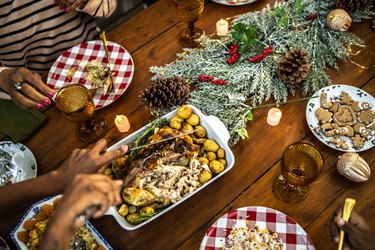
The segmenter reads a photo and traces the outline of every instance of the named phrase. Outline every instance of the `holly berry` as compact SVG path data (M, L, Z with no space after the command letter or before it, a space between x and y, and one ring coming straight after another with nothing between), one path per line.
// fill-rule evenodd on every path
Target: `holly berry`
M272 51L272 45L269 45L262 53L253 57L248 59L248 62L253 63L258 63L260 62L269 55Z
M209 82L216 85L225 85L228 83L224 80L219 80L221 79L215 80L213 76L205 75L200 75L199 77L198 75L198 80L202 82Z
M309 14L305 17L307 21L308 20L312 21L315 20L317 18L317 14L313 13L311 14Z
M234 45L231 45L229 49L229 54L230 52L231 57L227 59L227 64L232 65L230 64L234 64L237 60L238 62L239 57L239 53L238 52L239 46L236 44L232 44Z

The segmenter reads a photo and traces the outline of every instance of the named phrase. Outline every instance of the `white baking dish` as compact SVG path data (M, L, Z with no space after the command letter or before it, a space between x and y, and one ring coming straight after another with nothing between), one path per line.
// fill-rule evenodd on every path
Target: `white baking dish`
M228 141L230 137L228 131L225 126L217 117L213 116L205 116L200 110L195 107L190 105L194 113L198 115L201 119L200 125L204 126L207 131L207 137L214 140L225 150L226 156L227 165L223 172L215 176L209 181L200 187L190 194L186 196L179 201L169 206L149 219L137 225L133 225L128 222L125 218L118 214L116 207L112 207L108 210L106 214L112 215L116 220L124 229L129 230L134 230L143 226L153 220L157 218L166 213L199 191L205 188L205 187L225 174L233 167L235 161L234 156L231 150L228 145ZM150 123L144 127L140 129L113 145L108 150L116 149L125 144L129 145L140 136L142 132L146 130L150 125ZM178 112L175 110L163 116L168 120L170 120Z

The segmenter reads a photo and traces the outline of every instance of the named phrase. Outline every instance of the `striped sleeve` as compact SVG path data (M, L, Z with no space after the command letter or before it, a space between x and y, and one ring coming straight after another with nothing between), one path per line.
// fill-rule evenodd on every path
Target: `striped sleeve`
M117 0L88 0L88 2L85 7L85 8L82 9L82 11L92 16L98 17L102 17L104 18L109 16L113 13L117 6Z

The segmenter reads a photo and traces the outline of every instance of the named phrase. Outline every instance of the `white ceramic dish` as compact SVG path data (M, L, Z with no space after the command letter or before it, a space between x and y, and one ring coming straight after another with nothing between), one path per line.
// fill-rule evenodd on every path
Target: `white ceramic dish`
M54 200L62 195L57 195L59 196L49 197L39 201L31 206L21 220L13 230L11 233L11 237L18 250L24 250L28 249L28 248L25 243L19 240L17 236L17 233L21 231L26 231L23 227L24 222L27 220L34 218L36 214L44 204L50 204L52 205ZM89 221L86 221L85 227L92 235L99 245L104 247L105 249L109 250L113 250L113 249L109 244L100 234Z
M30 149L29 149L24 145L20 143L14 143L10 141L4 141L0 143L0 149L14 156L14 163L17 168L18 173L13 183L15 183L36 177L37 173L37 164L35 158Z
M155 219L166 213L198 192L203 189L208 185L222 176L228 172L233 166L235 161L234 156L231 150L228 145L228 141L230 137L229 133L225 126L217 117L213 116L207 116L203 114L200 110L195 107L190 105L194 113L198 115L201 119L200 125L204 126L207 131L207 137L216 141L226 152L226 156L227 166L224 171L219 174L190 194L186 196L182 199L176 203L171 205L159 213L152 217L148 220L141 223L137 225L133 225L127 222L125 218L118 214L116 207L111 207L107 212L107 214L112 215L116 220L120 226L127 230L134 230L141 227ZM107 150L112 150L118 148L122 145L127 144L131 144L134 140L138 138L142 132L146 130L150 125L150 123L144 127L138 130L132 134L113 145ZM177 109L165 115L164 117L169 120L177 113Z
M212 0L213 2L224 5L233 6L239 6L248 4L258 1L256 0Z
M349 146L348 150L341 149L336 147L335 144L329 143L329 140L333 137L327 137L320 133L316 131L316 128L319 127L319 120L315 114L316 109L320 107L320 97L323 92L327 92L328 98L339 97L342 91L348 93L354 101L365 102L371 103L373 107L372 110L375 111L375 98L368 93L358 88L352 86L346 85L332 85L323 88L316 92L313 96L320 96L317 98L310 99L307 105L306 110L306 119L309 127L313 133L321 142L330 147L337 150L347 152L359 152L364 151L370 149L375 146L375 135L370 140L366 140L364 147L358 150L353 147L350 138L346 136L339 136L344 139L345 139Z

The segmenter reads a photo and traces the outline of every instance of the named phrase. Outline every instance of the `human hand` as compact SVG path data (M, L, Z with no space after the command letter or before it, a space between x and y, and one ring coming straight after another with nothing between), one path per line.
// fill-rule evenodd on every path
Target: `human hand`
M63 190L74 176L78 174L86 174L99 172L103 170L105 165L120 157L125 154L129 150L127 145L122 146L115 150L107 151L107 144L106 140L102 139L96 143L92 149L74 149L69 158L57 169L50 174L56 176L61 180L62 190Z
M339 243L339 235L340 229L343 229L345 233L344 245L343 249L349 249L356 250L354 249L363 250L375 250L375 236L366 222L361 216L354 211L352 212L348 222L345 222L342 216L342 212L343 208L341 207L336 210L336 211L331 224L331 234L335 243Z
M40 75L32 72L26 68L22 67L17 69L7 69L3 70L0 74L0 88L7 92L11 97L14 103L19 107L26 110L33 109L41 109L51 104L51 100L50 98L54 96L54 91L45 84L42 80Z
M60 9L66 11L64 12L68 12L71 10L75 10L77 9L82 10L86 5L88 1L89 0L55 0L55 4L58 4Z

